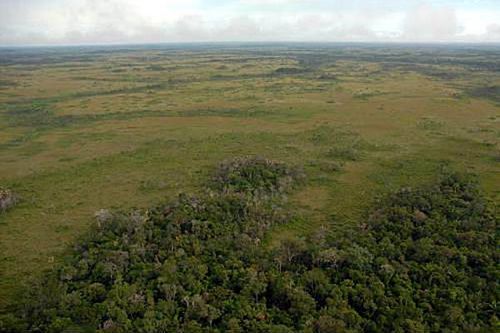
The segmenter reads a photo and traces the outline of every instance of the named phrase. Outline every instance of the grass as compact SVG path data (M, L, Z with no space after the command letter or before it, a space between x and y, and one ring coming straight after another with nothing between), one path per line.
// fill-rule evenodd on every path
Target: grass
M499 50L484 52L477 50L476 63L472 63L467 50L449 49L454 75L444 75L447 68L433 63L432 50L360 48L283 48L267 46L263 48L181 50L177 49L139 48L126 51L113 49L77 54L70 50L6 55L0 66L2 77L0 95L0 186L11 189L22 198L16 206L0 215L0 309L7 312L26 280L57 262L67 248L91 223L94 213L103 208L147 207L186 191L192 192L220 161L237 156L257 155L303 167L308 179L302 189L288 199L288 204L298 207L301 216L289 225L276 227L267 238L268 246L275 246L285 239L304 236L326 224L333 233L356 227L351 223L361 217L380 194L407 184L412 185L427 182L441 167L472 171L479 175L485 192L495 201L500 201L498 162L499 158L500 108L491 97L491 87L498 87L500 75L491 69L498 61ZM465 91L466 97L456 98L450 91ZM481 89L481 81L490 83Z

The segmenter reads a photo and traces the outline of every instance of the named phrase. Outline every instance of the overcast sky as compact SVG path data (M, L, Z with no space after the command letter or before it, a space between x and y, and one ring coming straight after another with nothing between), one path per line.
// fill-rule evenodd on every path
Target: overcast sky
M500 42L500 0L274 0L0 0L0 45L59 44L143 43L158 42L245 41L354 41L435 42Z

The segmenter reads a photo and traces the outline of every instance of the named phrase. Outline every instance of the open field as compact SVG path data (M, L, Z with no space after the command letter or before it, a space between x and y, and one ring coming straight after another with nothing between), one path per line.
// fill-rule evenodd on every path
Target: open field
M258 155L303 167L307 177L306 185L288 198L288 204L297 207L302 217L292 224L276 227L265 241L270 248L286 239L304 236L326 224L332 233L350 231L379 195L406 185L416 185L432 179L443 168L476 173L486 195L497 204L500 200L500 46L425 46L395 45L388 47L369 45L276 44L208 45L164 46L0 49L0 185L13 190L20 198L18 205L0 215L0 311L8 312L29 279L58 262L71 243L88 228L96 211L105 208L145 207L174 198L181 192L195 191L219 161L236 156Z

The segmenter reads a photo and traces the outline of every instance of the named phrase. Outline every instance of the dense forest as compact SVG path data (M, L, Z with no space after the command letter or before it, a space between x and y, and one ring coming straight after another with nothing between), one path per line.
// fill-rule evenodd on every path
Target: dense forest
M18 315L5 317L0 331L63 332L269 332L492 332L498 329L499 267L499 243L498 220L493 204L483 197L473 176L445 172L435 183L419 188L404 188L381 199L359 224L357 233L338 237L321 228L307 239L288 240L277 247L266 246L266 232L277 225L287 223L296 218L285 197L303 182L304 174L300 169L262 158L241 158L221 163L206 184L206 188L197 195L182 195L174 202L157 206L147 210L122 213L102 211L86 236L78 242L65 261L27 290L26 300Z

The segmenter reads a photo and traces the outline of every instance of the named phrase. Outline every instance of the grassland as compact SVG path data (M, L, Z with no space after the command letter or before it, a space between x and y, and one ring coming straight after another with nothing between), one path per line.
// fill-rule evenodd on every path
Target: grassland
M422 46L397 45L390 47L367 45L226 45L28 49L0 49L0 185L15 191L20 198L18 206L0 215L0 310L8 312L27 281L58 261L75 238L85 231L98 209L143 207L175 197L179 192L194 191L218 162L234 156L259 155L304 167L308 179L302 190L289 199L289 204L296 206L304 217L291 225L278 227L267 241L270 247L287 238L302 236L328 223L332 232L349 230L379 195L405 185L414 185L430 180L442 167L478 173L484 192L495 202L500 202L500 100L500 47Z

